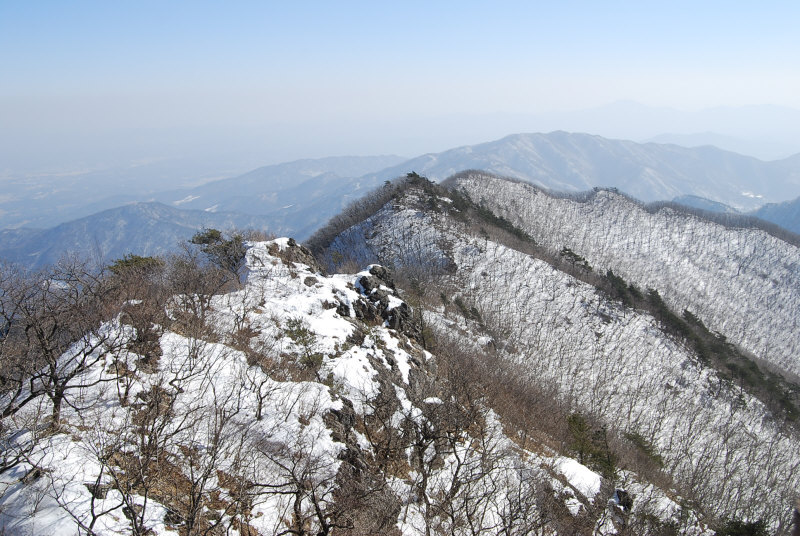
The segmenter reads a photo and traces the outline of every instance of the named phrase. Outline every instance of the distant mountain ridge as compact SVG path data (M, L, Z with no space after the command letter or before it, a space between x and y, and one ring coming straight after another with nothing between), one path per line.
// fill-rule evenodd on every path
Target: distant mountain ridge
M613 187L644 202L676 199L705 210L728 211L722 205L741 212L754 210L765 202L785 200L800 195L800 155L773 162L767 162L710 147L688 149L673 145L643 144L588 135L557 131L546 134L515 134L495 141L424 155L408 160L398 156L354 157L334 157L266 166L236 177L209 182L196 187L161 192L148 198L180 210L194 210L209 214L226 212L246 222L256 218L258 228L267 228L274 233L304 239L356 199L387 181L414 170L438 182L464 169L477 169L521 180L556 191L577 192L597 187ZM116 235L86 227L88 221L109 228L108 215L84 220L82 233L66 234L50 229L47 233L24 230L4 233L0 256L28 265L39 265L54 256L41 253L49 246L37 245L35 237L60 236L56 250L77 252L90 249L85 238L100 232L108 241L102 251L122 251L141 243L141 239L129 234L149 220L153 231L151 235L171 240L180 235L166 223L139 213L134 227L118 221ZM773 216L774 210L755 215L792 229L800 227L800 216L790 210L786 217Z
M0 230L0 256L5 260L32 267L39 267L55 263L64 256L70 255L107 262L130 253L141 255L153 255L166 254L176 250L180 242L188 239L198 230L204 227L226 230L235 228L269 230L271 222L268 218L232 213L217 213L189 210L181 210L158 203L136 203L108 210L45 230Z
M701 197L692 195L683 195L673 199L673 202L689 207L709 211L720 213L732 213L739 214L740 212L727 205Z
M699 196L687 195L676 197L672 202L682 206L709 212L723 214L733 214L746 215L780 227L792 233L800 234L800 197L793 200L780 203L768 203L755 210L745 213L739 211L723 203L716 202Z
M712 147L687 148L671 145L614 140L586 134L557 131L546 134L516 134L491 142L454 148L440 153L430 153L407 160L396 157L354 158L307 160L261 168L240 176L205 184L198 187L159 194L157 200L183 208L228 210L257 214L266 214L302 200L310 193L313 198L349 195L367 190L413 170L438 182L464 169L479 169L500 175L520 179L557 191L581 191L596 187L615 187L643 201L669 200L679 196L692 195L723 203L739 210L753 210L766 202L781 201L800 195L800 155L772 162L767 162Z
M424 155L376 175L376 179L411 169L434 180L442 180L463 169L480 169L499 175L520 179L556 191L583 191L597 186L617 188L643 201L669 200L682 195L693 195L724 203L740 210L751 210L770 200L781 200L793 197L795 192L800 193L800 155L773 162L767 162L712 147L688 148L650 143L644 144L621 140L612 140L593 135L558 131L547 134L515 134L493 142L456 148L441 153Z
M795 233L800 233L800 197L793 200L780 203L770 203L762 206L751 214L757 217L772 222L785 228Z
M789 144L780 144L767 140L751 140L709 132L689 134L661 134L646 140L645 143L672 144L684 147L690 147L713 146L724 150L755 157L766 161L783 159L796 153L796 147Z
M155 196L156 200L176 207L203 210L221 210L242 212L252 214L266 214L284 209L288 206L305 199L310 195L315 198L329 196L338 185L345 184L357 190L360 186L352 179L406 161L403 157L389 155L370 157L335 157L302 160L262 167L238 176L207 183L197 187L162 192Z

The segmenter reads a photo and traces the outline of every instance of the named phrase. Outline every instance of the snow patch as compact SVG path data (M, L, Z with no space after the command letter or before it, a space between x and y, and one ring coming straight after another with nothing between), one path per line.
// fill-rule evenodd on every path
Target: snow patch
M572 458L561 457L556 460L554 468L559 473L565 477L571 486L590 500L594 501L594 498L600 490L602 480L601 476Z
M173 205L178 206L188 203L200 198L200 196L198 196L188 195L188 196L182 199L173 202Z

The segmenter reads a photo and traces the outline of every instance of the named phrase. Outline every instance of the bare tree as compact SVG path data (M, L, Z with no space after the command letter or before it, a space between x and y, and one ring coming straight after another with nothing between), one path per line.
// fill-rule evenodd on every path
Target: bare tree
M4 267L0 279L0 312L5 326L1 344L0 389L2 393L1 418L13 415L40 396L46 396L50 403L51 424L57 427L63 405L72 403L69 393L88 387L84 373L120 347L120 332L101 324L109 315L111 297L99 277L80 264L64 264L40 273L25 273Z

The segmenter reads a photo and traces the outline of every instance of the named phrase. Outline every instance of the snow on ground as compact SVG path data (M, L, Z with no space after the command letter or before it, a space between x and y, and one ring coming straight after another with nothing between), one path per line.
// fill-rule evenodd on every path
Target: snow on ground
M485 338L502 355L519 363L520 373L554 389L582 412L598 417L619 431L634 432L652 443L664 458L667 470L726 515L761 515L774 519L785 517L783 505L790 504L800 484L800 474L795 470L800 460L800 442L795 433L786 433L758 400L718 377L713 370L703 367L692 351L676 338L665 335L655 318L606 300L591 287L537 259L482 238L471 237L447 215L418 210L426 201L413 192L343 235L340 244L356 243L358 235L375 258L398 265L408 258L424 260L423 265L447 264L454 269L437 281L437 288L451 300L459 297L468 308L474 306L492 337ZM425 320L458 338L477 329L474 320L468 321L463 315L432 308L425 311ZM771 315L763 313L756 322L769 322ZM785 262L787 270L796 263L793 257ZM764 500L764 489L770 490L771 500ZM576 210L593 210L578 203ZM624 237L616 236L613 241L624 242ZM723 304L731 300L719 299L714 303ZM636 219L631 225L647 225ZM752 245L750 237L741 246ZM586 216L574 214L575 221Z
M688 308L712 330L721 332L731 341L786 370L800 374L800 362L796 358L800 344L796 318L800 305L800 249L757 229L730 228L666 208L652 213L621 195L610 191L600 191L585 201L549 195L528 184L514 183L484 174L456 182L476 201L483 201L493 210L527 232L538 242L556 253L566 246L587 259L594 268L602 273L609 269L643 289L655 287L674 310L681 311Z
M556 460L554 466L555 470L566 478L570 485L592 502L599 492L602 480L600 475L581 464L576 459L560 457Z
M153 367L123 344L83 374L86 386L63 413L61 427L32 439L42 431L25 423L36 421L37 406L18 414L14 421L21 429L10 448L30 446L26 461L0 475L0 529L12 534L74 535L79 523L100 535L129 534L131 522L122 510L132 504L143 525L159 536L179 534L170 503L186 499L179 487L191 483L208 496L219 520L237 534L227 505L235 501L235 491L226 484L228 476L258 482L264 492L248 509L247 524L265 534L281 532L297 512L296 497L305 497L299 509L313 519L310 489L323 508L334 499L335 486L348 448L340 432L332 433L331 416L345 412L348 400L357 419L367 419L384 382L397 405L389 419L395 430L411 434L435 428L437 416L451 410L452 400L432 393L420 394L413 378L437 358L417 348L412 357L411 342L385 325L366 326L357 322L353 305L362 298L355 284L358 275L322 276L303 264L284 261L269 251L285 252L296 246L286 239L248 245L248 283L239 290L213 297L207 320L214 332L201 337L185 330L165 331L158 341L162 353ZM486 408L479 442L468 429L449 431L448 442L429 444L418 452L409 446L407 467L385 477L400 504L397 527L403 534L422 535L429 520L420 493L433 503L453 494L453 504L472 505L486 528L498 525L514 493L527 493L544 481L552 468L590 502L599 495L601 477L573 460L523 452L505 436L498 418ZM319 355L318 370L306 369L307 380L270 376L268 370L281 372ZM132 328L114 320L103 328L121 341L135 338ZM122 483L132 482L133 468L148 474L155 483L146 495L141 482L126 490ZM590 505L569 493L564 502L572 515L585 515ZM352 428L353 441L366 453L372 452L374 439ZM154 441L159 465L140 455L143 442ZM436 240L426 253L442 259ZM247 334L247 344L233 343L235 334ZM169 308L174 316L183 301L175 298ZM360 344L351 339L357 329L365 336ZM114 375L120 366L128 372L124 377ZM389 306L399 306L399 298L393 295Z

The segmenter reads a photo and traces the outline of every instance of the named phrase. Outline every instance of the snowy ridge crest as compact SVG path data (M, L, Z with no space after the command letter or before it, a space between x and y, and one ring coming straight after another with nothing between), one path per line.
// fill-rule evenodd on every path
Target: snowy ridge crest
M423 319L401 298L388 270L375 264L355 275L322 275L306 249L289 239L248 244L246 283L225 293L209 295L186 293L155 304L146 297L127 301L88 338L98 343L82 347L95 358L74 369L57 422L48 421L51 403L45 395L25 403L3 419L3 464L0 473L0 528L12 534L241 534L421 534L460 533L471 525L473 533L566 534L581 526L596 534L616 534L636 517L671 526L683 534L711 534L674 492L644 481L630 471L613 481L544 444L524 444L506 434L499 416L478 397L468 398L437 374L448 360L424 349ZM67 352L59 360L67 368L74 357Z
M800 441L796 429L777 418L762 402L706 365L687 342L665 331L661 322L649 314L624 305L530 252L503 245L497 237L540 243L551 250L574 260L571 270L613 270L628 275L621 260L643 239L647 248L629 264L651 257L660 259L658 273L675 274L672 282L684 284L703 280L706 302L694 301L689 308L704 321L728 334L745 321L731 318L731 312L749 315L748 338L741 337L742 347L777 336L795 341L788 310L796 311L797 265L789 246L753 230L737 234L687 217L687 223L668 211L654 215L630 210L628 202L613 192L599 192L592 204L556 199L521 184L483 177L456 183L474 199L483 202L500 216L486 216L485 209L460 202L457 195L441 203L442 190L434 186L415 188L338 237L328 251L354 254L405 270L413 281L428 281L420 293L431 298L422 305L426 325L457 340L468 339L476 352L485 352L498 363L507 363L515 379L524 379L560 400L571 412L588 415L659 456L659 465L685 493L721 518L765 519L779 532L791 526L791 505L799 485ZM710 258L729 252L740 271L740 280L722 282L712 276ZM670 240L689 249L700 236L707 251L695 255L667 247L658 240ZM754 259L764 254L776 265L773 273L764 272ZM795 342L771 341L768 355L775 357L784 343L789 350ZM659 289L673 303L662 279L654 278L649 286ZM565 214L546 204L571 203ZM781 303L769 302L758 290L764 288ZM773 335L755 334L760 326L773 330ZM754 296L753 303L731 292ZM695 233L683 236L684 224ZM642 289L649 285L631 277ZM538 223L526 226L528 216Z

